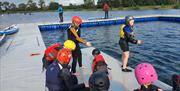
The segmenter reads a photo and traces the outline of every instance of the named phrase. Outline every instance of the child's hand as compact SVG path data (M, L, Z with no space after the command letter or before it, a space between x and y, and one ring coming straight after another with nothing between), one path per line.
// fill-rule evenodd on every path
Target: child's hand
M145 42L141 40L139 40L138 39L137 44L143 44Z
M86 42L86 44L85 45L90 47L91 46L92 46L91 42Z

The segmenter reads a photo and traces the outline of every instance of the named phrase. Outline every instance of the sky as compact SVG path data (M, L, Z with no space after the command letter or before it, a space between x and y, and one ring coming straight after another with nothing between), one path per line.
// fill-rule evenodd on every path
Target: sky
M84 2L84 0L44 0L47 6L50 2L50 1L54 1L64 5L64 6L68 6L70 3L78 5L81 4L85 3ZM0 0L2 2L7 1L11 3L15 3L17 5L21 3L27 3L28 0ZM39 0L32 0L37 3L38 3ZM94 1L97 2L97 0Z

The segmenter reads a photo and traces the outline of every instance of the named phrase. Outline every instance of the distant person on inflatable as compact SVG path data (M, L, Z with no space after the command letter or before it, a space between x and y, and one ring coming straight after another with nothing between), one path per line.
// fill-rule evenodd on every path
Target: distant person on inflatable
M108 13L109 9L109 5L106 3L105 2L103 6L103 10L105 13L105 17L103 18L108 19L109 18Z
M68 49L73 50L77 47L76 46L74 42L70 40L66 40L64 43L64 45L62 45L59 43L54 44L50 46L47 48L46 48L44 56L42 60L43 66L43 71L45 68L46 70L48 66L55 60L56 60L57 55L59 50L63 48L63 47Z
M70 70L71 70L69 65L68 65L72 56L71 52L72 51L66 48L62 48L58 53L57 57L57 61L52 61L54 62L50 65L49 66L46 71L46 84L45 84L48 89L48 91L82 91L80 90L84 91L84 89L87 89L85 88L90 86L83 84L85 83L79 84L78 85L78 81L76 76L71 74Z
M126 16L125 19L125 24L122 25L120 29L120 37L119 44L122 51L122 58L121 56L122 60L122 71L125 72L129 72L133 71L127 68L127 67L129 55L129 45L128 43L130 42L134 44L141 44L144 42L140 40L136 40L135 37L134 31L133 28L134 24L134 20L133 16Z
M63 22L63 8L61 4L58 6L59 18L60 18L60 22Z
M95 71L99 71L104 72L108 74L108 68L106 63L102 55L101 54L100 50L96 48L96 50L95 48L92 52L92 54L94 57L92 64L92 73L97 72Z
M140 89L133 90L136 91L161 91L163 90L158 87L152 84L154 82L158 80L158 77L156 72L154 68L151 64L147 63L140 63L142 64L138 64L135 68L135 72L134 70L135 74L135 76L138 82L141 86Z
M80 24L82 23L82 19L78 16L73 16L72 21L72 23L67 31L68 37L68 39L73 41L74 43L75 41L76 46L75 50L72 51L73 62L72 63L72 73L73 71L74 75L78 75L76 72L76 66L78 60L79 67L83 68L82 67L82 55L81 50L79 44L80 43L81 43L87 46L91 46L91 42L89 42L81 38L80 39L81 35Z

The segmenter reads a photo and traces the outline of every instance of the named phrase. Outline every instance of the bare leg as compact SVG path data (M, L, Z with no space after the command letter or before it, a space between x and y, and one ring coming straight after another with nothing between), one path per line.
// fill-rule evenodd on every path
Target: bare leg
M129 51L124 52L122 53L122 57L123 69L127 68L128 59L129 57Z

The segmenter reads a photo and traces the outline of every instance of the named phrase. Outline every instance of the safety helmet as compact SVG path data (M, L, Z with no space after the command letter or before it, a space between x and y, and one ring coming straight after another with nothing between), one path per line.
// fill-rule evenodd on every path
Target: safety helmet
M89 79L89 84L91 91L99 91L103 90L104 91L108 91L109 87L110 87L110 82L108 76L105 72L100 72L96 71L98 72L93 73Z
M64 43L64 48L70 49L71 50L75 50L76 46L76 44L71 40L66 40Z
M129 15L130 16L126 16L125 19L125 24L128 25L129 25L129 21L134 20L134 17Z
M101 53L99 49L97 48L92 51L92 55L99 55Z
M147 84L151 83L157 80L158 78L157 74L154 68L151 64L147 63L142 63L138 65L137 65L135 69L135 76L137 80L140 85Z
M49 61L54 61L54 60L57 56L58 52L61 47L61 44L59 43L55 43L57 44L54 44L48 47L45 51L46 60ZM52 56L49 56L50 55Z
M71 50L66 48L62 48L58 53L57 58L58 62L59 62L63 64L69 64L71 57L72 57Z
M82 19L78 16L73 16L72 21L72 23L81 24L82 23Z

